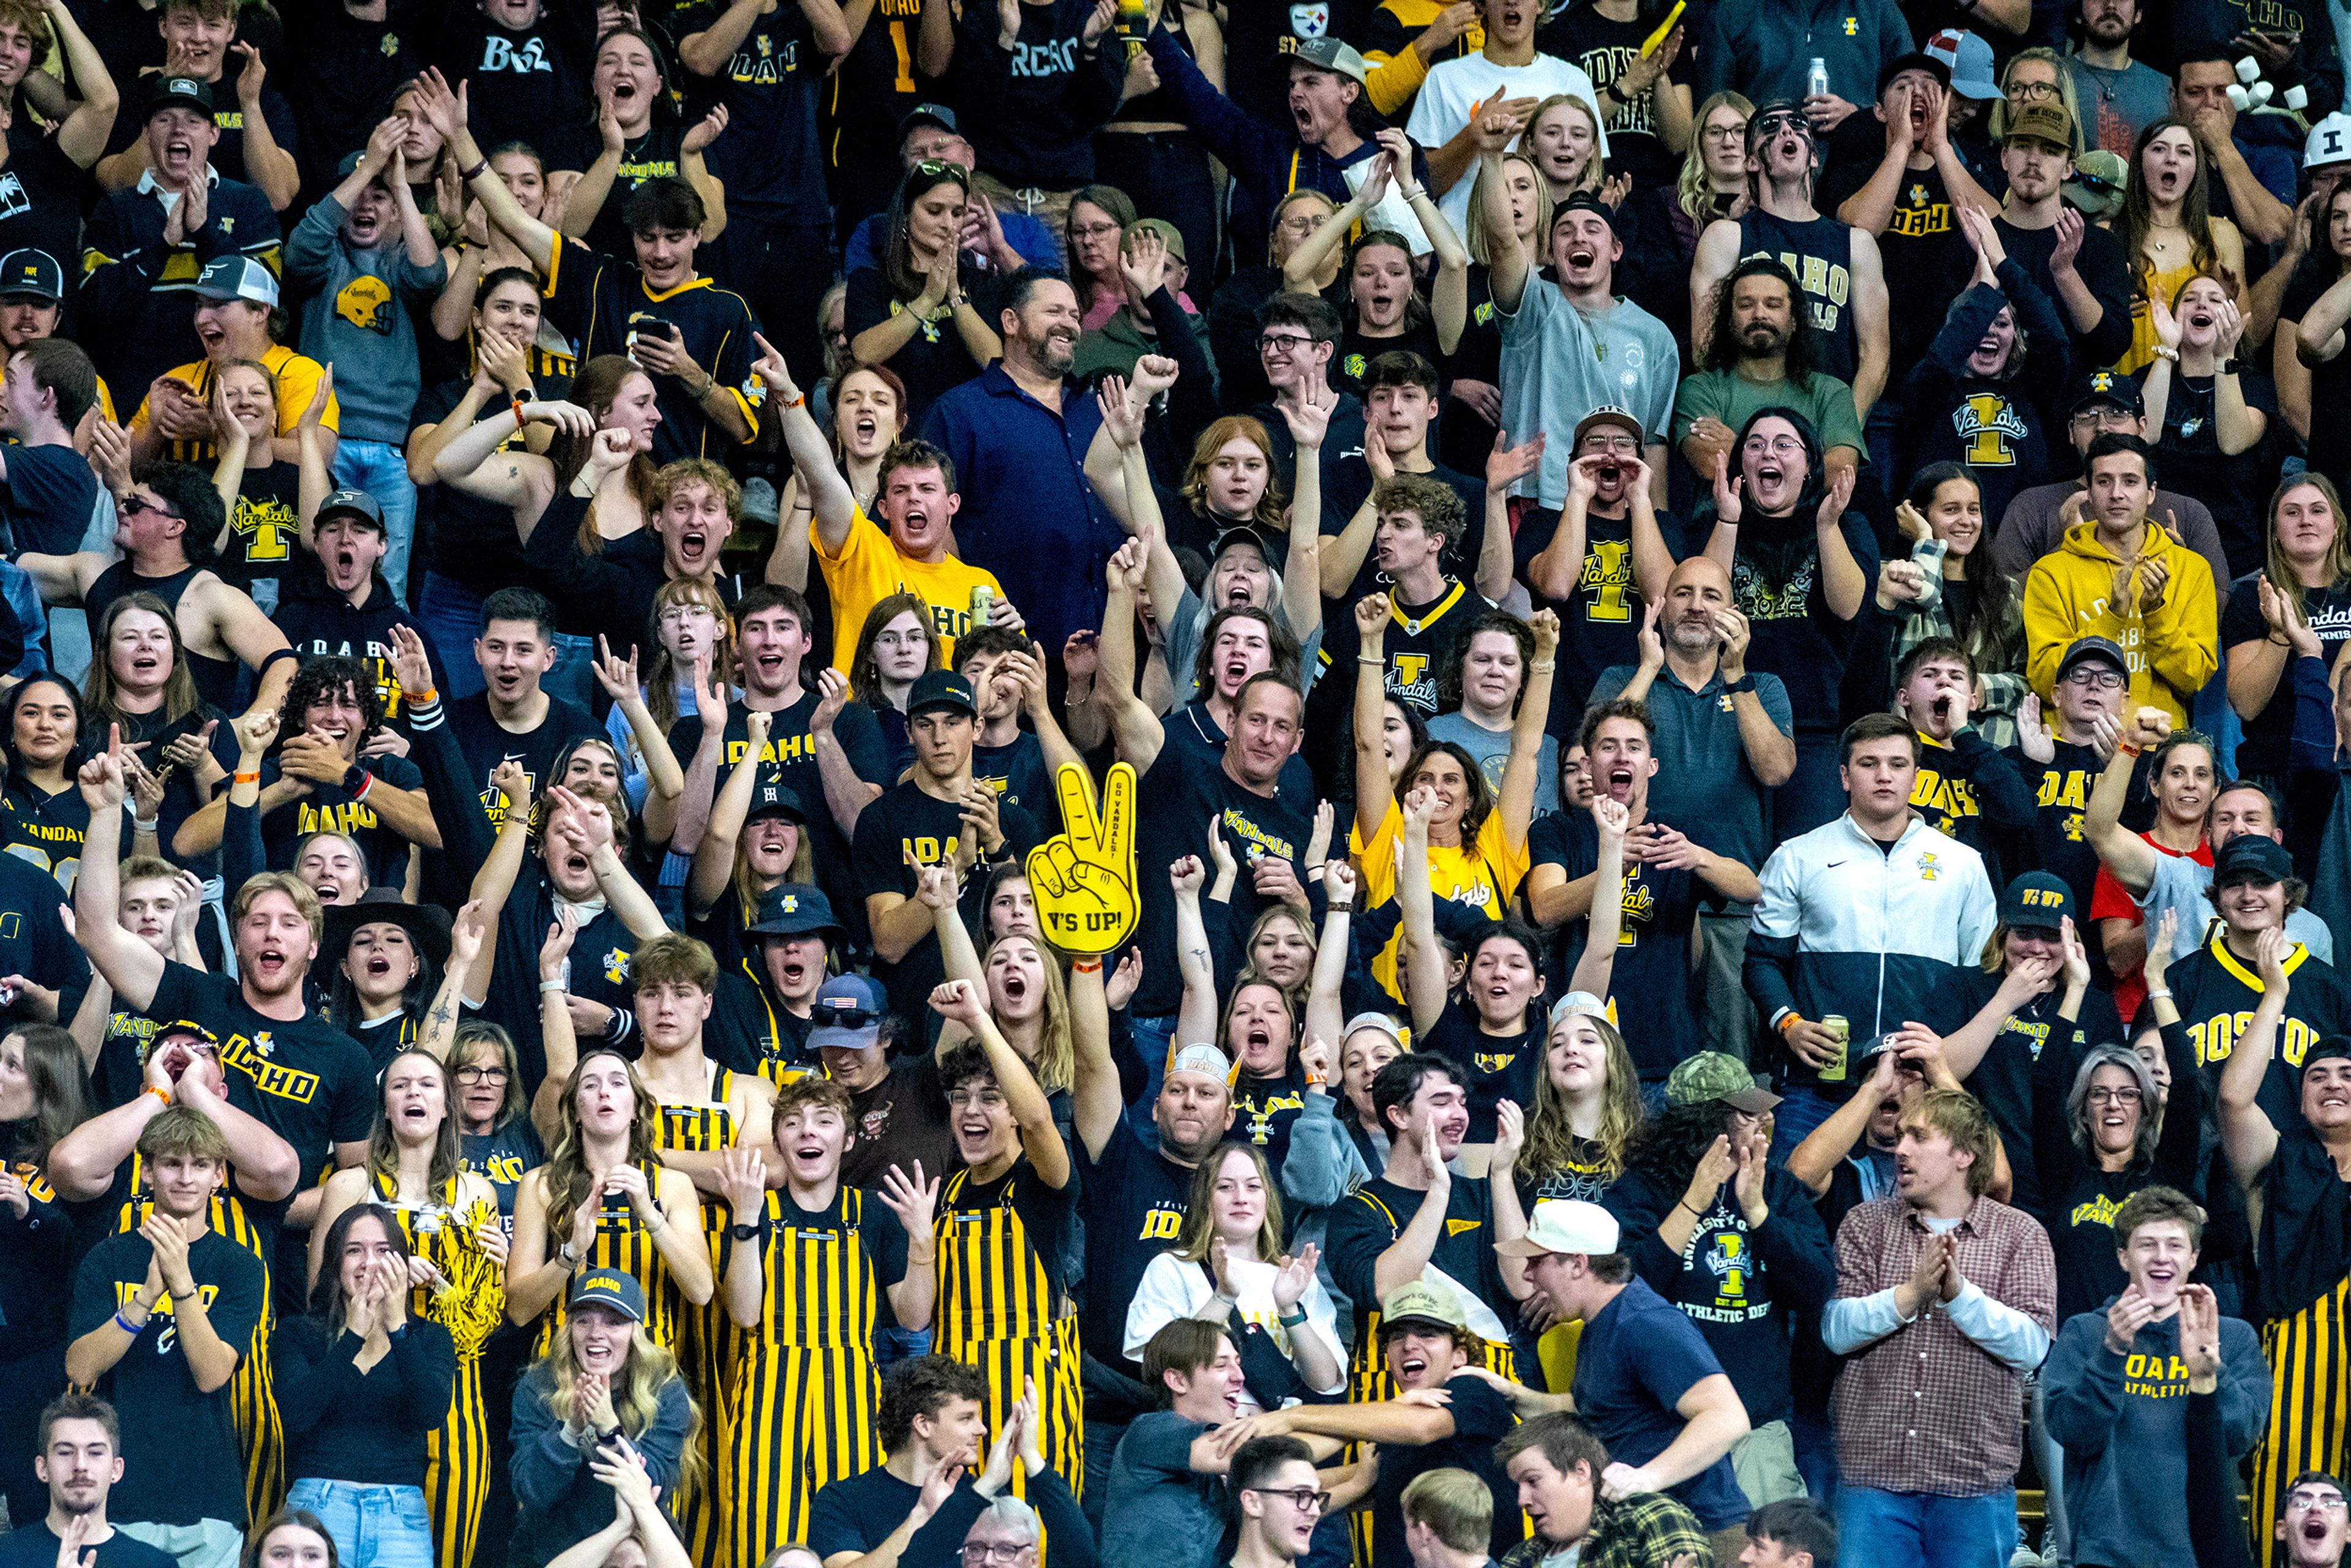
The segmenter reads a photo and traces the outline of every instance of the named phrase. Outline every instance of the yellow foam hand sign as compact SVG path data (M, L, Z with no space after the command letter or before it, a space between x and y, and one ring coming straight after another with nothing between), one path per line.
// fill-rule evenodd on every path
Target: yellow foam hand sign
M1071 763L1061 767L1056 783L1066 831L1030 852L1025 864L1043 934L1055 946L1071 954L1102 955L1116 949L1130 937L1138 921L1134 850L1134 769L1123 761L1113 766L1104 786L1101 815L1097 818L1083 769Z

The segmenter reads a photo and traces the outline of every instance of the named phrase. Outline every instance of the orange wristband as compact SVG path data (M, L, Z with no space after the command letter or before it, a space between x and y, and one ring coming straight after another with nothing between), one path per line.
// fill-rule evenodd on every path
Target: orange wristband
M256 782L259 780L260 775L258 771L253 772L239 772L233 775L233 783Z
M1792 1010L1774 1026L1784 1039L1794 1026L1809 1021Z

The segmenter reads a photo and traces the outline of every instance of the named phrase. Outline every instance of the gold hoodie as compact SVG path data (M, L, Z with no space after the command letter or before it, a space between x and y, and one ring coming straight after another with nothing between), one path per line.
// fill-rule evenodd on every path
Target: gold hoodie
M2095 523L2085 519L2065 531L2059 548L2032 565L2023 587L2023 622L2029 643L2028 681L2044 703L2053 703L2056 670L2066 648L2079 637L2108 637L2124 650L2132 673L2126 715L2136 706L2151 706L2167 709L2176 727L2187 726L2189 704L2218 668L2217 601L2210 567L2199 553L2183 546L2152 522L2145 528L2140 561L2162 561L2169 575L2161 601L2154 609L2142 611L2135 589L2125 604L2110 603L2122 559L2097 539Z

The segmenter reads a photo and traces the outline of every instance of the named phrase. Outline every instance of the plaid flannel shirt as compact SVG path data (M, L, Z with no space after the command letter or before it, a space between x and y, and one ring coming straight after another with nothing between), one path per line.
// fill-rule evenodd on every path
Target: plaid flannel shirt
M1576 1568L1671 1568L1677 1558L1691 1558L1686 1568L1705 1568L1712 1562L1709 1540L1689 1510L1667 1493L1637 1493L1615 1502L1598 1496L1596 1477L1591 1524L1582 1542ZM1563 1550L1535 1535L1517 1544L1500 1559L1500 1568L1539 1568L1545 1558Z
M1917 1318L1849 1355L1835 1385L1833 1403L1840 1468L1848 1483L1881 1490L1959 1497L1985 1496L2012 1485L2021 1458L2022 1373L2002 1363L1959 1331L1938 1300L1926 1303ZM2022 1312L2053 1333L2056 1291L2053 1251L2045 1230L2030 1215L1980 1196L1958 1226L1958 1264L1963 1277L1996 1302ZM1837 1299L1867 1297L1904 1283L1915 1268L1919 1246L1931 1234L1907 1203L1896 1195L1851 1210L1836 1234Z

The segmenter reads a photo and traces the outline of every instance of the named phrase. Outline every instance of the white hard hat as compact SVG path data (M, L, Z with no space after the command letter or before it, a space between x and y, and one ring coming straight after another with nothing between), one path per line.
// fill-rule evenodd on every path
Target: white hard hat
M2304 171L2326 165L2351 162L2351 114L2339 110L2326 115L2312 128L2306 140L2304 162Z

